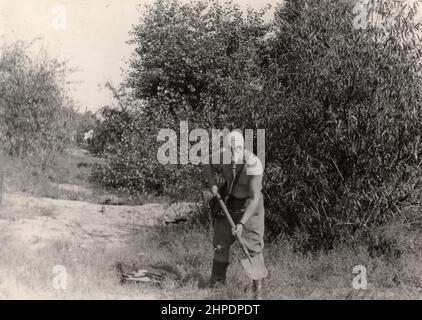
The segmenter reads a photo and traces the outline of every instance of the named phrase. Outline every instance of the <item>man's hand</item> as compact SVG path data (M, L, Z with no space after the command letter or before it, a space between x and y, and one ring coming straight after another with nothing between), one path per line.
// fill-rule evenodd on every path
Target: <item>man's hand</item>
M233 229L232 227L232 232L233 236L236 236L236 234L240 235L238 236L241 237L243 229L243 225L241 224L237 224Z
M218 187L215 185L213 185L210 190L213 196L216 196L218 192Z

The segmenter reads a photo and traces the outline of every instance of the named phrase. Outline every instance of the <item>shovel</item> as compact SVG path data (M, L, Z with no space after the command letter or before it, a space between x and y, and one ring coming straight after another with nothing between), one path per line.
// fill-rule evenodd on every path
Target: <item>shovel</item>
M259 280L266 277L269 274L264 264L262 253L253 257L251 257L240 235L236 234L236 238L240 244L247 258L245 259L239 259L245 271L250 278L254 280ZM223 211L231 227L234 228L235 224L224 202L219 194L217 192L216 196Z

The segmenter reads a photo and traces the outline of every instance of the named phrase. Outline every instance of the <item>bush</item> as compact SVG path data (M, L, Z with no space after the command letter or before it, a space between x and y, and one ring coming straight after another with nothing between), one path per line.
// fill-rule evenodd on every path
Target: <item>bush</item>
M94 151L100 156L106 157L107 161L105 165L96 165L91 175L92 181L107 188L132 193L140 193L147 192L159 195L169 195L177 197L187 197L191 195L195 182L193 174L198 175L197 171L192 172L193 167L175 166L166 167L160 165L156 159L156 152L158 145L152 132L146 125L142 114L137 108L121 110L106 107L101 110L102 121L95 130L94 138L91 144L95 147ZM191 183L186 181L186 174L190 174L192 178Z
M335 241L370 233L372 229L391 220L394 216L404 214L402 208L414 200L420 180L421 91L422 87L420 68L421 46L414 40L421 26L413 24L414 8L410 8L408 15L396 15L393 21L387 19L382 26L359 30L353 28L353 5L357 2L320 0L306 6L304 1L292 1L276 11L274 36L268 43L270 60L265 88L266 96L273 92L273 97L265 100L259 127L267 127L267 184L265 189L271 210L272 231L283 229L304 231L310 238L303 244L309 248L331 247ZM381 14L390 18L400 7L399 3L383 2Z

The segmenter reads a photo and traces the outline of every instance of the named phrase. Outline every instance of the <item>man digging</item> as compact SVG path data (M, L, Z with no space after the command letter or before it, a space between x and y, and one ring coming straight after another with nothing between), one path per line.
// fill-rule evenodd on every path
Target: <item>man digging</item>
M213 241L214 253L211 277L208 285L212 287L218 284L225 284L227 269L230 263L230 247L234 243L236 234L240 236L250 256L253 260L260 259L263 266L263 258L262 253L264 245L264 205L262 192L263 166L259 158L244 147L244 139L242 133L238 131L233 131L225 137L224 148L218 152L220 156L223 176L226 183L219 189L214 178L215 174L211 161L214 155L210 156L208 164L203 164L204 172L215 200L219 193L236 225L233 229L215 201L210 202L214 216L214 230ZM257 279L253 281L254 299L261 299L262 279Z

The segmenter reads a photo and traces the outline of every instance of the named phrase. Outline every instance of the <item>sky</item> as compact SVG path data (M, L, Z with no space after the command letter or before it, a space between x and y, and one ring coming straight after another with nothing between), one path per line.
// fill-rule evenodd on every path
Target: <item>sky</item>
M69 78L72 83L70 92L80 111L90 110L95 111L105 105L113 103L113 99L108 90L104 88L104 84L109 81L116 86L122 79L122 68L126 68L126 63L130 56L133 48L125 42L130 39L128 33L141 16L143 4L152 3L152 0L6 0L0 0L0 46L16 40L30 41L36 38L41 37L34 45L47 51L52 57L68 61L71 67L77 69ZM281 0L234 0L244 8L248 6L258 9L263 8L267 3L274 5Z

